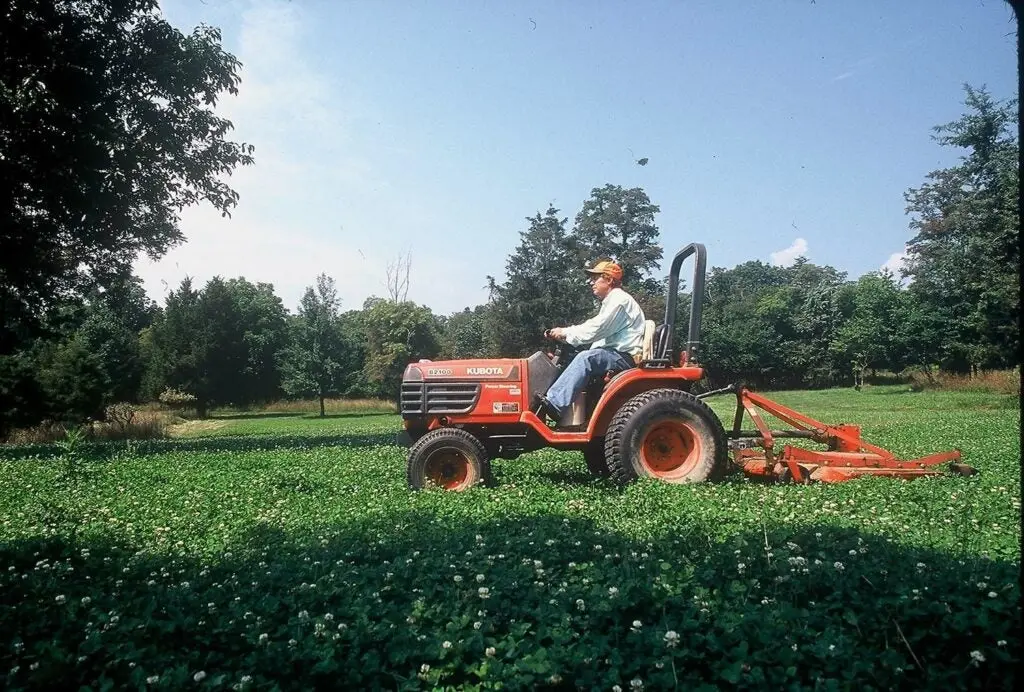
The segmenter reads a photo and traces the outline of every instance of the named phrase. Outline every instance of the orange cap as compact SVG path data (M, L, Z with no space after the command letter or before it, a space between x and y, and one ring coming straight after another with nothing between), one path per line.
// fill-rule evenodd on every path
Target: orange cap
M603 260L596 263L592 269L586 269L586 273L603 275L609 278L621 281L623 274L622 268L617 264L611 261Z

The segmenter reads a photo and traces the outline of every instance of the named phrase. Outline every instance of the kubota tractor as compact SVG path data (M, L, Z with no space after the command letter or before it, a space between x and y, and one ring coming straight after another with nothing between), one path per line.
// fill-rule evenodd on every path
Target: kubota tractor
M412 489L434 486L456 491L492 481L490 459L509 459L543 447L582 451L590 473L625 484L639 477L651 477L670 483L689 483L717 479L735 468L760 479L802 481L838 481L866 475L893 475L907 478L941 473L936 466L961 458L958 449L910 461L897 460L892 453L861 440L858 426L823 424L737 385L695 396L689 390L703 377L699 349L706 260L705 246L692 242L677 253L671 265L664 323L646 322L643 356L637 366L591 380L559 421L548 424L540 415L539 400L574 355L573 349L560 341L551 355L539 350L528 358L413 362L406 367L401 387L400 407L404 425L403 443L410 446L407 459L407 480ZM695 255L688 337L678 359L673 351L679 274L683 261ZM729 434L703 398L728 393L736 394L737 404L733 427ZM825 445L823 452L774 442L780 438L801 438ZM772 430L765 424L759 409L794 427L786 430ZM950 462L949 471L973 474L972 468ZM741 430L744 413L748 414L757 430Z

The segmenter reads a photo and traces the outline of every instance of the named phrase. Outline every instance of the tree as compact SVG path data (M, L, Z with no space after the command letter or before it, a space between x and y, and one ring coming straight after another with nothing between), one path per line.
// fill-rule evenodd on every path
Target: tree
M9 353L21 343L13 327L36 329L62 298L82 295L90 286L107 285L126 272L141 251L155 258L183 239L177 220L180 209L205 200L226 215L239 199L223 179L236 167L252 163L252 147L225 139L232 125L212 111L222 92L237 93L239 62L221 48L219 30L201 25L186 37L160 16L157 0L12 0L0 14L0 197L0 322L11 327L0 334L0 353Z
M838 360L848 363L853 375L855 388L859 390L868 369L887 368L899 370L898 364L905 349L900 340L899 326L904 319L901 291L898 282L890 272L865 274L854 283L843 286L841 300L848 305L845 316L837 331L831 349Z
M365 327L366 355L364 370L367 382L373 385L375 396L394 401L399 399L402 374L408 363L425 358L433 359L439 351L437 320L428 307L413 304L412 302L368 301L363 318Z
M487 340L487 320L488 306L477 306L472 310L467 308L448 317L442 325L442 333L440 359L456 359L484 358L495 355L489 351Z
M273 285L261 282L254 284L241 277L227 281L227 289L231 297L241 328L241 338L245 348L246 360L240 389L235 396L238 401L246 404L273 400L281 394L281 378L278 366L278 353L288 345L287 312L280 298L274 294Z
M658 244L659 232L653 218L661 209L653 204L641 187L625 189L617 185L606 184L603 188L594 188L576 218L573 232L585 256L583 261L590 261L602 257L615 259L623 268L623 283L634 292L643 307L647 308L641 296L658 296L660 287L657 281L649 277L650 273L659 263L663 255L663 248Z
M1019 352L1019 303L1018 144L1013 126L1017 123L1017 101L995 102L986 90L965 85L967 111L959 120L935 127L933 139L943 146L952 146L967 150L958 166L931 172L922 187L908 190L905 196L915 236L910 240L905 274L914 278L908 290L915 295L922 309L942 316L947 325L939 362L946 369L962 371L1014 366Z
M386 285L389 297L393 302L404 302L407 298L409 286L411 263L411 253L407 252L404 256L399 254L395 261L387 265L386 272Z
M550 205L543 217L539 212L533 217L527 217L528 228L520 233L520 243L505 263L507 278L504 284L498 284L493 277L488 277L491 299L484 323L488 332L487 349L504 356L525 355L543 345L543 329L575 323L592 311L593 300L584 272L579 245L566 231L567 218L558 219L559 210Z
M343 376L344 344L340 328L339 313L340 300L337 295L335 281L324 273L317 277L315 286L307 287L299 306L297 316L292 322L292 335L290 344L282 353L283 386L287 393L294 396L314 396L319 400L320 418L325 416L324 398L338 393Z

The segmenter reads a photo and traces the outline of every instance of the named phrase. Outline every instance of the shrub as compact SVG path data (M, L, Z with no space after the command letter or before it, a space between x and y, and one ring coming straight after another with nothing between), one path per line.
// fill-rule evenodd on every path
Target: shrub
M914 370L907 373L911 389L915 391L936 390L970 392L979 392L1001 394L1016 394L1020 392L1020 367L1010 370L1000 370L984 371L974 375L966 375L920 370Z

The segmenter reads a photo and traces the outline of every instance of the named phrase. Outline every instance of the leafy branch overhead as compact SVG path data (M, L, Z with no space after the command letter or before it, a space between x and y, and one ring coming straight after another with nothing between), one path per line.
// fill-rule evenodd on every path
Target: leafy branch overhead
M91 284L105 284L130 271L131 262L142 252L156 259L183 239L178 214L183 207L206 201L227 216L239 198L224 180L235 168L253 163L253 147L227 139L233 124L213 112L220 96L238 92L240 62L222 49L219 29L202 25L186 36L162 18L156 0L87 0L46 3L15 0L0 15L0 31L6 47L0 54L0 209L4 260L0 268L0 298L5 320L17 319L31 325L60 298L79 295Z

